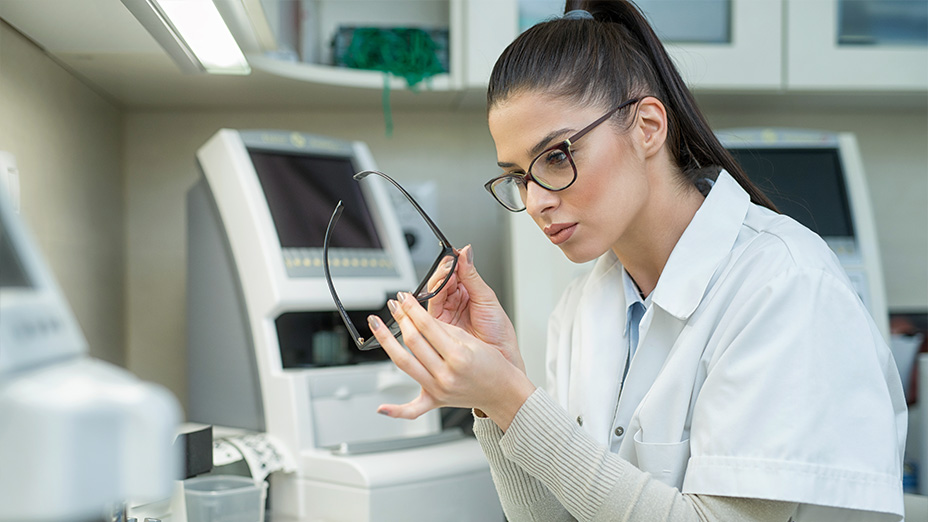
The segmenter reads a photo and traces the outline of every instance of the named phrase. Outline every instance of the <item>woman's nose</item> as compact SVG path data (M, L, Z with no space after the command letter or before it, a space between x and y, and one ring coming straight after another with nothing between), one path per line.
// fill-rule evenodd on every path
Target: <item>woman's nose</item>
M526 186L526 198L525 203L527 212L531 215L538 215L557 205L559 199L558 195L551 191L544 189L540 185L533 181L529 181Z

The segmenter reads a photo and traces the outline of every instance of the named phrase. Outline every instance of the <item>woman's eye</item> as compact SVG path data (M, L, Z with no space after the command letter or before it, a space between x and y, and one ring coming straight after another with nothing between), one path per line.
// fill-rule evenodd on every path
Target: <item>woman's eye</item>
M558 166L567 161L567 156L564 151L559 149L555 149L547 153L545 157L545 164L550 167L554 167Z

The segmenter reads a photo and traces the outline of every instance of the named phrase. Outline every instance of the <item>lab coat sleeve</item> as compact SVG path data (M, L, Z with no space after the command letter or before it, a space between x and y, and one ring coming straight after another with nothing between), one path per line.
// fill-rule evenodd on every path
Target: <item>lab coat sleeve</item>
M855 511L866 520L899 520L902 511L901 454L905 432L905 406L897 371L880 334L849 284L830 272L796 268L781 274L733 301L731 312L720 319L712 344L715 348L706 360L706 379L695 402L691 428L691 455L682 489L689 493L778 499L804 504L796 520L831 520L823 515L801 516L833 506ZM858 520L848 510L840 515L841 520Z
M479 435L488 443L494 444L493 438L499 439L499 448L490 448L496 460L509 461L520 477L514 481L531 480L532 491L545 492L542 502L523 502L513 516L506 510L510 522L559 520L649 522L656 520L671 522L714 522L751 520L757 522L785 522L796 508L795 504L754 499L687 495L651 477L620 457L597 445L587 433L571 422L566 413L540 388L526 402L517 414L505 435L497 427L494 436ZM546 512L556 502L561 511ZM490 419L476 419L491 423Z

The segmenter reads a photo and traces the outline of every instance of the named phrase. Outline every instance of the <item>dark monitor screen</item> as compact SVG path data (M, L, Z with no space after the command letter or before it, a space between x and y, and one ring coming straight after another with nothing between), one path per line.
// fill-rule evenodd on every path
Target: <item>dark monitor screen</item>
M360 248L381 249L382 245L358 182L352 178L355 168L350 158L307 154L296 154L273 151L248 150L266 198L282 248L322 248L327 225L339 200L343 201L344 210L333 232L331 246L339 248Z
M1 219L0 221L0 288L17 287L27 288L31 287L30 281L17 253L14 249L8 233Z
M744 169L750 179L771 199L781 212L793 218L823 237L852 237L854 232L844 175L837 148L733 148L729 150Z

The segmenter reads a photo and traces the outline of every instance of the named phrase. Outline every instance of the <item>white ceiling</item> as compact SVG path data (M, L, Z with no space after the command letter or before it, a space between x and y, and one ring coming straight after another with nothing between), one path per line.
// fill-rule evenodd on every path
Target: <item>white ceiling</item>
M149 108L218 108L222 107L363 109L382 107L380 89L352 88L318 84L285 78L257 70L248 76L185 75L119 0L0 0L0 18L21 32L74 74L82 78L121 107L132 109ZM391 104L396 107L457 108L463 106L477 106L483 102L483 93L424 92L392 91Z

